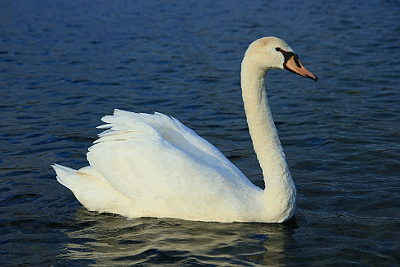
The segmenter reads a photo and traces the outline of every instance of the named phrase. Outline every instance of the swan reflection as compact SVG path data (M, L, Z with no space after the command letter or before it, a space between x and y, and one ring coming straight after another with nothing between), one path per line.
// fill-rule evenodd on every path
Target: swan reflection
M181 265L204 264L218 265L227 264L232 265L257 264L271 266L285 266L285 245L293 242L291 236L293 226L285 224L239 223L232 223L226 224L197 222L174 219L160 219L152 218L128 219L115 215L94 213L81 208L77 213L77 223L82 226L78 230L67 233L72 242L65 247L63 256L75 261L80 260L90 264L109 266L121 264L125 266L139 264L151 265L156 264L171 264L175 266Z

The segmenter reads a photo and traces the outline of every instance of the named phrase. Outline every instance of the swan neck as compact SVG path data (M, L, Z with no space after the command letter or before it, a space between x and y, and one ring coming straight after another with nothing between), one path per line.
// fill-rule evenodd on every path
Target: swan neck
M245 57L242 63L241 78L242 90L242 94L247 121L251 138L253 143L254 149L263 172L265 186L266 190L274 188L274 190L287 188L290 183L290 187L294 187L286 161L285 157L278 135L268 103L267 94L265 88L265 77L268 70L264 70L249 60Z

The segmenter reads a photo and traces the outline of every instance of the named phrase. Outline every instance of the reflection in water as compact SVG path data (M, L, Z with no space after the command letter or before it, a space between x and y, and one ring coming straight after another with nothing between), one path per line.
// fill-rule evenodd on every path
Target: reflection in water
M230 224L197 222L172 219L158 219L152 218L128 219L118 216L107 214L99 214L82 209L77 212L78 221L84 222L85 227L67 234L74 241L66 246L64 255L71 260L86 260L101 266L143 264L155 264L159 263L172 265L205 264L219 265L223 264L242 265L251 263L272 266L285 266L285 246L288 242L293 243L291 236L293 225L283 224L237 223Z

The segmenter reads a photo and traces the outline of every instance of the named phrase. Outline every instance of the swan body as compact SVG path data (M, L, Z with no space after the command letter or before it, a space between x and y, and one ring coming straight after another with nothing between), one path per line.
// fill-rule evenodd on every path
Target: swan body
M287 165L268 104L264 83L267 70L276 68L285 69L317 81L315 76L304 68L291 48L283 41L274 37L264 37L253 42L246 51L242 64L241 73L242 95L248 124L255 151L263 172L265 187L264 191L256 186L214 146L174 118L158 113L151 115L115 110L113 115L101 118L106 124L98 127L108 129L101 133L87 154L89 166L76 170L56 164L52 165L60 183L71 190L79 201L89 210L119 214L130 218L141 217L164 217L203 221L234 222L262 222L277 223L284 222L292 216L295 208L296 190Z

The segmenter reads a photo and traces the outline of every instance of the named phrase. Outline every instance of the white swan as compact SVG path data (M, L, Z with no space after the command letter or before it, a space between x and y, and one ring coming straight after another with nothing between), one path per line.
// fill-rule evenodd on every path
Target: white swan
M246 51L241 67L242 94L250 133L256 154L263 172L265 184L264 191L256 186L215 147L175 119L159 113L152 115L115 110L114 115L101 118L106 124L98 128L110 128L102 133L86 155L90 165L77 171L57 164L53 165L58 181L72 191L76 197L88 210L118 214L128 217L165 217L204 221L231 222L235 221L244 222L248 221L276 223L283 222L292 216L295 208L296 189L288 168L268 104L264 83L266 72L271 69L285 69L316 81L317 77L303 67L297 56L286 42L274 37L266 37L254 41Z

